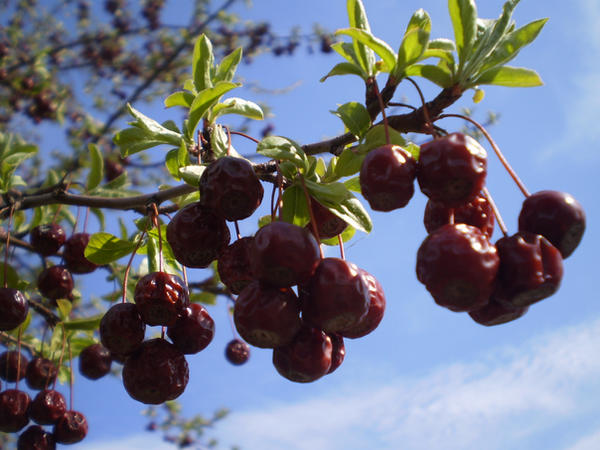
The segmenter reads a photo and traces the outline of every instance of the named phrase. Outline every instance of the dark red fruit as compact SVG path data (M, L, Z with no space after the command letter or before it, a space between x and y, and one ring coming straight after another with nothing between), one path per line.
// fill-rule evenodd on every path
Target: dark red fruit
M200 201L225 219L231 221L244 219L250 216L258 207L262 201L264 190L250 163L246 159L228 156L224 156L210 164L202 174L199 184L200 194Z
M332 342L330 337L323 331L313 327L304 326L289 345L275 349L273 352L273 363L279 374L288 379L295 382L311 382L316 380L327 374L330 369L332 360Z
M4 351L0 356L0 378L10 382L15 382L16 380L25 378L28 360L24 355L17 351Z
M30 403L30 397L26 392L15 389L9 389L0 393L0 431L8 433L17 432L26 426L29 422L28 410Z
M332 343L332 350L331 365L327 373L329 374L335 371L342 363L345 357L345 348L344 341L342 336L336 333L328 333Z
M0 331L10 331L21 325L25 320L27 316L29 308L27 300L21 291L10 288L0 288Z
M58 391L51 389L47 389L41 391L36 395L31 403L29 414L30 418L35 422L41 425L54 425L63 416L67 409L67 405L64 396Z
M307 294L303 296L302 313L302 318L308 323L327 332L334 332L339 333L357 326L367 313L369 309L370 299L369 291L364 279L357 266L347 261L337 258L326 258L321 261L314 274L304 288Z
M129 303L118 303L109 308L101 320L99 330L102 344L110 351L112 355L120 355L124 356L130 354L140 347L144 339L146 326L135 304Z
M185 308L175 324L167 328L167 335L178 349L185 354L195 354L201 351L208 346L214 337L215 329L215 325L213 320L206 309L201 305L196 303L192 303Z
M586 217L582 205L568 193L546 190L531 194L524 202L519 217L519 231L526 231L542 235L552 243L561 253L563 258L567 258L575 249L581 240L586 227Z
M417 173L417 177L421 191L431 199L448 207L456 207L464 205L472 200L477 196L484 186L487 169L487 153L475 139L461 133L454 133L421 145Z
M311 199L311 207L316 224L320 239L329 239L335 237L344 232L348 225L348 224L314 199ZM308 231L313 232L312 222L305 227Z
M188 267L201 268L208 267L212 261L216 259L227 246L230 240L230 232L224 219L211 210L197 202L186 206L177 213L169 223L167 227L167 239L178 262Z
M70 299L72 295L72 292L74 285L70 270L64 266L56 265L45 269L39 274L37 282L41 295L51 300L64 299Z
M304 228L286 222L279 221L268 224L259 229L255 236L250 258L252 271L257 279L272 286L283 288L305 283L311 277L320 261L320 253L319 246L313 235Z
M125 171L124 167L121 163L105 157L104 162L104 169L105 181L109 182L117 178L122 175Z
M162 272L154 272L146 275L139 280L136 285L134 295L134 300L139 311L145 323L152 326L156 325L169 326L174 325L178 317L189 302L189 294L188 289L182 279L175 275Z
M179 397L183 392L188 382L189 376L188 364L183 353L172 344L163 339L158 338L144 342L139 349L126 360L122 371L123 383L126 390L132 398L146 404L159 404Z
M70 410L64 413L64 414L54 426L53 433L55 439L57 443L66 444L72 444L80 442L86 437L88 430L87 420L83 414L77 411Z
M359 269L368 288L370 302L367 314L359 321L357 325L342 332L341 335L348 338L360 338L370 333L375 330L381 321L384 315L386 304L386 300L382 286L374 276L362 269Z
M90 238L89 233L75 233L69 238L65 242L63 250L63 258L66 266L72 273L79 274L85 274L93 272L98 266L90 261L83 255Z
M250 354L250 348L246 343L241 340L237 339L232 339L227 345L225 351L225 355L227 360L232 364L237 365L241 365L247 362L249 358Z
M56 254L58 250L62 247L66 240L66 232L62 226L52 223L54 224L47 224L38 226L32 229L30 233L30 242L36 252L37 252L44 256L48 256Z
M424 224L428 233L431 233L443 225L450 224L452 213L454 214L454 218L453 223L463 223L477 227L489 238L492 236L495 222L493 211L488 199L479 194L476 198L465 205L454 208L449 208L440 203L429 200L426 206L424 216Z
M32 425L20 434L17 443L17 450L54 450L56 447L56 443L53 434L46 431L41 427L37 425Z
M495 246L489 243L488 239L478 228L463 224L443 225L427 237L418 250L416 267L417 277L426 287L434 299L438 304L456 312L477 310L486 305L492 292L499 265L499 259Z
M482 308L474 311L469 312L470 317L476 322L485 326L493 326L503 324L517 319L523 316L527 312L529 308L528 306L520 307L514 307L507 304L503 304L499 302L492 296L488 304Z
M237 298L234 307L234 320L237 331L244 340L251 345L262 348L275 348L288 344L299 330L301 326L300 313L297 295L289 288L279 289L262 285L256 281L246 287Z
M362 194L369 203L372 209L378 211L389 211L406 206L414 193L414 180L416 175L417 165L410 152L397 145L388 144L370 151L365 158L361 167L359 180Z
M519 232L512 236L501 238L496 244L500 261L497 282L494 295L499 301L514 307L521 307L528 306L552 295L558 290L562 278L563 270L562 258L560 252L547 239L540 235L526 232Z
M101 378L110 372L112 360L110 352L107 348L100 344L93 344L83 349L79 356L79 372L85 377L93 380Z
M44 389L55 380L58 372L56 365L49 359L41 357L35 357L27 363L25 379L26 379L28 387L34 390L40 390Z
M229 289L234 294L238 295L247 285L251 283L254 279L250 265L250 250L253 244L254 237L245 237L237 240L223 250L218 260L217 269L221 280Z

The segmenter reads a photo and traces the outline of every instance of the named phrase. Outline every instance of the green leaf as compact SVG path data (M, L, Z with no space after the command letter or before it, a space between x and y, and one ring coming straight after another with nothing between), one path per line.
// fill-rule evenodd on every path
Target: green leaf
M397 62L395 67L393 73L396 78L401 78L406 68L415 62L419 61L427 48L429 37L429 32L422 29L411 29L404 37L399 49L398 54Z
M404 35L415 29L421 29L429 33L431 30L431 19L429 15L425 10L421 8L413 13L410 20Z
M405 72L407 76L420 76L430 81L443 88L451 87L454 83L452 75L447 68L434 65L413 65L408 67Z
M361 192L360 179L359 177L353 177L343 182L346 187L351 191L359 193Z
M272 222L272 218L270 214L269 215L265 215L260 217L258 221L258 228L261 228L266 225Z
M292 185L285 189L283 193L283 207L281 213L281 219L286 222L301 226L305 226L310 220L310 215L309 213L305 195L302 187L298 185Z
M216 305L217 301L217 295L213 293L204 291L205 292L198 292L190 293L190 302L195 303L199 303L207 305Z
M98 147L95 144L91 143L88 146L90 161L90 170L87 179L86 188L88 192L98 186L102 180L103 176L104 166L104 162L103 157Z
M454 42L450 40L446 39L435 39L428 42L427 48L419 60L422 60L433 57L442 59L448 62L449 64L454 65L455 63L453 52L455 52L456 48Z
M350 27L361 29L370 33L370 28L365 9L361 0L347 0L347 9ZM353 46L356 59L360 66L368 76L374 75L375 57L373 51L364 44L356 39L353 39Z
M343 150L343 151L338 158L335 168L335 175L339 178L356 174L360 171L363 161L366 156L365 152L359 152L357 147L350 147Z
M367 78L363 70L355 64L347 62L337 63L328 73L319 80L323 82L328 78L333 76L346 75L356 75L364 79Z
M309 160L299 144L287 138L278 136L268 136L259 143L257 147L257 153L270 158L279 160L290 161L298 168L305 172L309 169Z
M355 102L349 102L339 106L337 110L331 112L342 119L346 127L351 133L360 138L366 133L371 125L371 118L366 108L361 103Z
M121 239L109 233L103 232L91 234L90 240L84 252L84 256L92 262L99 265L104 265L115 261L133 252L135 245L133 242Z
M239 98L232 97L227 99L213 107L209 120L212 124L217 117L228 114L235 114L255 120L263 120L264 114L261 107L257 104L253 102Z
M241 61L242 57L242 48L240 47L235 50L223 58L217 69L213 78L215 82L222 81L232 81L238 66Z
M360 28L347 28L338 30L334 33L339 36L340 34L349 36L361 43L365 45L372 50L383 60L384 64L382 69L385 73L391 71L395 65L396 61L396 55L392 48L384 41L376 37L368 31Z
M200 178L202 174L206 167L201 165L190 165L183 167L179 168L179 173L185 182L190 185L195 187L199 187Z
M358 70L363 74L364 78L367 78L368 76L364 71L360 65L358 58L356 55L353 45L351 43L343 42L339 42L332 45L331 44L331 48L344 58Z
M57 299L56 301L58 309L58 314L61 320L64 321L67 319L72 309L73 305L71 301L64 299Z
M448 7L454 30L455 41L459 58L460 69L462 68L469 56L475 42L477 27L477 10L474 0L448 0Z
M488 70L482 73L473 84L474 86L484 84L512 87L534 87L543 85L543 82L537 72L531 69L508 66L501 66L501 67Z
M104 314L99 314L94 316L66 321L63 324L66 330L73 331L94 331L98 329L100 324L101 319L103 318Z
M199 93L205 89L212 87L211 72L214 62L214 56L211 43L204 33L196 41L193 52L193 60L192 65L193 69L194 85L196 89Z
M206 116L209 111L218 101L222 95L237 87L241 86L241 84L224 81L219 81L213 86L215 87L208 88L198 93L191 105L187 127L188 134L192 135L196 127L201 119Z
M195 97L195 95L189 92L183 91L179 91L169 95L164 101L165 108L169 108L175 106L180 106L188 108L190 107Z
M0 287L4 287L4 277L6 272L7 287L14 289L22 289L22 283L21 278L13 267L7 264L5 268L5 262L0 262Z

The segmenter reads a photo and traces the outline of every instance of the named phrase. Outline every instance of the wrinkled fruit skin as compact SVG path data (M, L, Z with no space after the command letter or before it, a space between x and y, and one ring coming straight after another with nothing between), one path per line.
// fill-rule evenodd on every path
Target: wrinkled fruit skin
M501 238L496 244L500 260L497 283L494 295L499 301L513 307L524 307L548 297L555 293L559 288L563 273L563 267L561 254L547 239L540 235L526 232L519 232L512 236Z
M495 222L493 211L491 206L487 199L482 195L478 195L475 199L464 205L454 208L450 208L446 207L442 204L429 200L426 205L424 216L424 224L428 233L431 233L443 225L450 224L452 211L454 212L454 223L463 223L477 227L489 238L492 236Z
M135 304L129 303L117 303L107 310L100 323L99 331L102 344L114 355L120 355L125 356L130 354L140 347L145 336L145 330L146 326Z
M370 333L375 330L381 321L384 315L386 305L386 301L383 288L377 279L372 275L363 269L359 269L368 288L370 302L367 314L353 327L342 332L341 336L354 339L362 337Z
M241 365L247 362L249 358L250 354L250 349L248 345L244 342L238 339L232 339L227 345L225 351L225 356L228 361L234 365Z
M28 363L28 359L23 354L16 351L4 351L0 356L0 378L10 382L14 382L18 379L23 379L26 375L26 370Z
M331 365L327 373L330 374L336 370L342 363L345 357L345 347L343 338L341 335L334 333L328 333L332 343L332 350Z
M252 272L258 280L275 287L284 288L307 282L314 272L320 260L320 253L319 246L313 235L304 228L286 222L279 221L268 224L259 229L255 236L250 256Z
M499 302L492 297L488 304L482 308L468 313L473 320L478 323L485 326L492 326L504 324L522 317L528 310L529 306L519 307L515 307L505 304Z
M187 362L183 353L172 344L163 339L158 338L145 341L138 350L125 361L122 374L124 387L132 398L146 404L160 404L168 400L173 400L182 394L189 380L189 371Z
M79 370L82 375L87 378L93 380L101 378L110 372L112 361L110 352L107 348L100 344L93 344L83 349L79 356Z
M21 291L15 289L2 287L4 288L0 288L0 331L10 331L21 325L26 319L29 308L29 306L26 298Z
M347 227L347 223L345 221L338 217L329 210L314 199L311 199L311 207L314 219L317 225L317 230L319 234L319 239L330 239L344 232ZM311 221L306 227L308 231L313 232L312 223Z
M302 309L302 317L304 321L318 328L327 332L341 333L346 330L355 327L366 315L369 309L370 301L369 291L364 279L357 266L347 261L337 258L324 258L317 268L313 276L305 287L306 294L303 298Z
M37 252L43 256L55 255L65 242L66 240L66 233L63 227L57 224L45 224L33 228L30 233L30 242L36 252Z
M36 395L31 403L29 414L30 418L35 422L41 425L54 425L63 416L67 409L65 398L60 392L52 389L48 389L41 391Z
M184 307L189 303L189 293L187 287L181 278L175 275L162 272L154 272L146 275L139 280L134 291L134 300L144 322L148 325L154 326L156 325L169 326L174 325L178 317L183 311Z
M300 311L296 294L290 289L280 289L264 286L255 281L246 287L237 298L234 307L234 323L239 334L248 344L262 348L275 348L288 344L299 330L301 326Z
M19 431L29 423L28 411L30 403L30 397L26 392L15 389L8 389L0 393L0 431L10 433Z
M54 435L46 431L41 427L36 425L32 425L20 434L17 443L17 450L54 450L56 446Z
M53 383L56 378L58 370L55 364L50 359L39 357L34 357L27 365L25 378L29 388L35 390L40 390L44 389L49 385Z
M454 133L424 144L420 148L417 177L421 191L432 200L441 203L447 207L459 207L471 201L477 196L484 186L487 169L487 153L475 139L461 133Z
M180 209L167 226L167 240L171 246L175 257L184 266L196 268L207 268L212 261L216 259L227 246L230 240L230 232L224 218L220 217L212 210L197 202Z
M201 203L213 209L222 217L230 221L241 220L250 216L258 207L262 201L264 190L250 163L244 159L228 156L224 156L215 161L206 168L200 178L199 186Z
M584 233L586 225L586 218L584 210L581 204L568 193L546 190L537 192L529 196L523 203L518 221L519 225L519 231L526 231L544 236L561 252L563 258L570 256L580 242Z
M215 329L214 321L205 308L201 304L193 303L185 308L175 324L167 329L167 335L178 349L185 354L195 354L201 351L208 346L214 337Z
M86 247L90 239L90 235L87 233L75 233L65 242L63 250L63 258L66 266L73 274L85 274L90 273L97 269L98 266L85 258L84 253Z
M291 381L305 383L315 381L328 373L330 369L332 361L332 342L330 337L323 331L316 328L304 326L289 345L275 349L273 352L273 363L279 374Z
M87 434L88 430L88 425L85 417L81 412L71 410L64 413L64 414L54 426L53 431L54 436L57 443L66 444L72 444L77 443L83 440Z
M217 269L221 280L229 289L234 294L238 295L247 285L251 283L254 279L250 265L250 250L253 244L254 237L244 237L237 240L224 249L219 258L217 264Z
M69 269L64 266L56 265L45 269L39 274L37 282L38 288L42 296L51 300L63 299L67 299L71 298L74 282Z
M414 193L414 180L416 175L417 163L408 151L397 145L388 144L370 151L365 158L361 167L359 179L363 196L369 203L371 209L378 211L389 211L406 206Z
M419 281L425 285L437 304L456 312L477 310L486 305L492 292L499 265L499 257L495 248L478 228L463 224L454 224L441 227L425 239L418 250L416 270Z

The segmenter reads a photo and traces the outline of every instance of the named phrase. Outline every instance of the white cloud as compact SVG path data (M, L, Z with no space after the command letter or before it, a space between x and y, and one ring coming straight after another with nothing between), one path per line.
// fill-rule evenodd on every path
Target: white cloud
M126 437L112 440L107 440L99 442L88 442L84 441L76 447L80 450L107 450L105 449L115 450L174 450L174 445L161 441L161 432L157 431L158 432L131 435Z
M600 431L596 431L590 435L584 437L579 440L572 446L567 449L569 450L596 450L600 448Z
M579 417L599 416L600 408L595 400L600 392L600 359L597 352L600 347L600 320L576 327L564 329L511 349L497 349L478 360L439 368L421 378L402 378L391 380L385 385L364 385L359 388L340 387L339 392L293 404L280 404L258 411L234 412L218 426L215 433L222 444L240 444L243 450L296 449L444 449L523 449L523 440L546 437L556 426ZM600 435L592 435L570 450L583 450L598 442ZM588 430L570 429L574 441Z

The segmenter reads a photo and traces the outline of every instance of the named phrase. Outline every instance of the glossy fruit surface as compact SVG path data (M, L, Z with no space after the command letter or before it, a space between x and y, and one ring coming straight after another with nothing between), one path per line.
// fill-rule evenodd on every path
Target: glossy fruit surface
M86 437L88 430L88 424L84 415L78 411L68 410L63 415L54 426L53 430L53 434L57 443L66 444L72 444L80 442Z
M311 199L311 207L316 224L320 239L327 239L335 237L343 232L347 228L348 224L314 199ZM313 232L312 223L310 223L305 227L308 231Z
M194 354L199 352L208 346L214 337L215 329L214 321L205 308L201 305L196 303L192 303L185 308L175 324L167 328L167 335L178 349L185 354Z
M135 304L129 303L117 303L108 309L100 323L99 331L102 344L114 355L128 355L135 351L141 344L144 339L146 326Z
M519 218L519 231L526 231L542 235L558 248L564 258L570 256L580 242L584 233L586 225L586 218L584 210L581 204L568 193L546 190L537 192L529 196L523 203Z
M417 277L426 287L434 299L438 304L456 312L465 311L471 311L482 308L490 299L499 265L499 258L496 249L478 228L463 224L442 226L427 237L423 242L418 250L416 267Z
M17 443L17 450L54 450L56 446L54 435L46 431L41 427L37 425L31 425L20 434Z
M469 312L470 317L476 322L485 326L492 326L504 324L522 317L527 312L529 308L528 306L520 307L515 307L505 304L499 302L492 296L488 304L482 308L474 311Z
M63 249L63 258L66 266L73 274L85 274L93 272L98 266L87 259L84 255L85 248L89 242L90 236L88 233L75 233L65 241Z
M156 325L169 326L174 325L178 317L183 311L184 307L189 303L189 294L188 289L183 280L175 275L162 272L153 272L144 276L137 282L134 293L134 300L144 322L148 325L154 326Z
M201 203L211 208L222 217L230 221L246 219L256 210L262 201L264 190L250 163L245 159L229 156L223 156L212 163L203 171L199 184Z
M79 356L79 372L85 377L93 380L101 378L110 372L112 361L110 352L107 348L100 344L92 344L82 350Z
M320 263L315 272L305 287L306 294L303 298L302 309L302 319L311 325L327 332L341 333L345 330L355 327L365 316L369 309L370 300L369 291L364 279L357 266L347 261L337 258L324 258Z
M44 389L49 385L53 383L56 378L58 370L55 364L49 359L41 357L35 357L27 363L25 379L29 388L35 390L40 390Z
M487 153L475 139L461 133L453 133L421 145L417 173L417 177L421 191L431 199L448 207L456 207L461 206L471 201L477 196L484 186L487 169Z
M319 246L313 235L304 228L286 222L279 221L268 224L259 229L255 236L250 256L252 271L257 279L272 286L283 288L305 283L311 277L320 261L320 253Z
M67 405L64 396L58 391L51 389L47 389L41 391L36 395L31 403L29 414L30 418L35 422L41 425L53 425L63 416L67 409Z
M406 206L413 195L417 164L410 152L399 146L390 144L379 147L369 152L362 163L359 179L362 193L373 210L380 211L389 211Z
M26 298L21 291L15 289L2 287L0 290L0 331L9 331L14 329L23 323L26 319L29 308L29 306Z
M129 395L134 399L146 404L159 404L169 400L173 400L182 394L189 380L189 371L187 362L183 353L172 344L163 339L157 338L143 342L140 348L125 361L122 373L124 386Z
M301 327L300 312L297 295L289 288L279 289L262 285L257 280L246 287L237 298L234 307L234 320L237 331L244 340L251 345L262 348L275 348L289 343Z
M16 380L25 378L27 365L28 365L28 359L20 352L14 350L10 351L6 351L0 354L0 378L10 382L15 382Z
M71 298L74 282L70 271L67 267L59 265L55 265L45 269L39 274L37 282L38 288L42 296L51 300L63 299L67 299Z
M167 227L167 239L178 262L188 267L204 268L214 261L227 246L230 240L230 232L224 218L220 217L211 209L197 202L186 206L177 213L169 223Z
M241 365L247 362L249 358L250 354L250 349L248 345L243 341L239 339L232 339L227 345L225 351L225 357L231 364L236 365Z
M30 242L36 252L44 256L55 255L65 242L66 240L66 233L63 227L57 224L46 224L44 225L40 225L32 229L30 233Z
M383 288L377 279L365 270L359 268L359 272L361 273L368 288L369 296L370 300L368 312L355 326L342 332L341 335L348 338L360 338L370 333L375 330L383 318L386 305L386 301Z
M424 216L424 224L428 233L431 233L442 226L451 223L451 215L454 214L454 223L463 223L477 227L489 238L492 236L495 222L493 211L491 206L487 199L482 195L478 195L475 199L464 205L454 208L449 208L440 203L429 200L426 205Z
M286 346L274 349L273 354L273 363L279 374L291 381L304 383L315 381L325 375L330 370L332 359L332 342L330 337L324 331L308 326L304 326L296 336L291 343Z
M28 410L30 403L30 397L26 392L15 389L8 389L0 393L0 431L8 433L17 432L26 426L29 422Z
M344 341L342 336L336 333L328 333L332 343L332 352L331 365L327 373L330 374L334 372L342 363L346 355Z
M224 249L218 259L217 268L221 281L227 286L232 293L238 295L247 285L251 283L254 279L250 264L250 250L253 244L254 237L244 237L237 240Z

